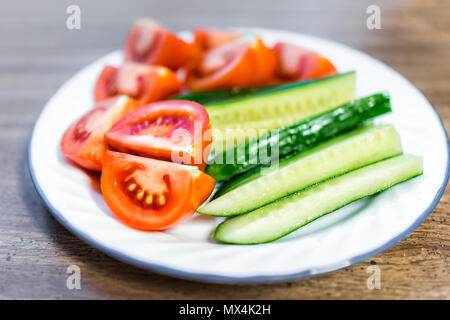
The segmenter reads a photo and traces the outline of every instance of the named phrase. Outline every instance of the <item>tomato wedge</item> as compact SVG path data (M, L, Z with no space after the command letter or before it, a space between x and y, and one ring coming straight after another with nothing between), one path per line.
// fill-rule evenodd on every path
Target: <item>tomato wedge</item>
M260 39L253 37L245 36L205 53L200 64L187 75L187 86L193 91L205 91L227 89L268 84L273 80L276 68L276 57L274 52L270 49L266 47Z
M116 82L117 75L118 71L118 67L109 66L105 66L99 76L95 86L94 93L94 99L96 102L111 98L119 94L117 89Z
M205 51L217 48L225 44L233 41L239 38L241 36L238 34L233 32L211 29L194 29L193 31L194 39L194 43L198 45L199 48Z
M164 99L180 90L182 84L178 79L175 73L166 67L158 66L151 66L138 63L126 62L119 69L111 66L106 66L100 75L96 84L94 97L97 102L120 94L125 94L137 100L142 104Z
M175 70L184 65L193 63L193 60L199 59L201 54L199 48L195 45L184 41L157 23L151 20L145 19L138 21L130 31L126 40L125 47L125 60L128 61L143 63L151 65L162 65Z
M209 197L215 186L215 180L195 167L183 165L116 152L107 151L101 178L101 187L104 199L111 210L122 222L134 228L142 230L161 230L169 228L193 215L198 207Z
M306 72L304 73L307 80L308 79L315 79L323 77L327 77L338 73L337 69L336 68L326 57L319 55L318 56L318 60L316 60L316 67L311 70L314 70L310 73Z
M120 119L123 115L139 106L138 102L126 96L120 96L97 103L92 110L87 113L69 127L62 138L60 146L63 154L79 165L87 169L99 171L102 169L103 156L107 149L107 145L104 141L104 135L111 127L114 123Z
M305 49L290 43L279 42L275 44L274 49L277 55L278 66L277 71L277 75L283 79L292 80L302 80L315 79L332 75L337 73L337 70L333 64L326 58L314 52Z
M200 104L190 101L172 100L152 103L137 109L127 114L110 129L105 135L105 140L110 146L118 151L132 153L144 156L167 160L174 162L197 166L201 169L204 169L208 155L210 142L208 135L210 130L209 117L207 112Z

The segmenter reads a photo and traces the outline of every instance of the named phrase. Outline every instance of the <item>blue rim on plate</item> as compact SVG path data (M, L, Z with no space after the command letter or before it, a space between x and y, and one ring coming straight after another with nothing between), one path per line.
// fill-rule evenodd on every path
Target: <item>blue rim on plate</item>
M341 269L364 261L367 259L387 250L405 238L421 224L423 223L428 216L438 204L445 190L449 179L450 169L450 145L448 135L445 127L436 109L425 95L409 80L391 67L380 61L376 60L392 70L409 83L425 98L438 118L446 140L447 157L446 172L441 185L433 200L427 208L411 226L401 233L376 249L340 262L324 270L317 272L311 269L300 272L276 276L265 276L235 277L182 271L159 264L149 263L136 259L103 245L81 231L72 226L63 216L51 203L40 186L36 178L33 165L31 161L31 146L36 125L41 115L38 116L30 136L28 148L28 163L30 175L35 189L53 216L72 233L90 245L123 262L154 272L179 278L203 282L233 284L249 284L278 282L296 280L312 276L320 275ZM360 51L363 55L370 56Z

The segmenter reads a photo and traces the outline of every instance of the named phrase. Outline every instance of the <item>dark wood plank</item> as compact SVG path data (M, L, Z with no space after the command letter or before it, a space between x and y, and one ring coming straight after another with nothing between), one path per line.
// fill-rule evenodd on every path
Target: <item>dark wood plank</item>
M136 17L153 16L175 31L200 26L252 26L292 30L335 40L362 50L389 64L414 82L430 98L446 124L450 129L450 65L447 60L450 54L450 3L444 0L350 1L290 1L145 1L75 1L81 6L82 30L70 31L65 28L66 8L73 1L24 1L2 0L0 6L0 295L0 298L152 298L167 299L190 298L262 298L266 299L371 298L379 299L428 298L450 299L449 253L450 233L448 217L450 206L450 193L446 192L439 205L425 222L406 239L386 252L355 266L315 278L279 284L245 286L217 285L191 282L147 272L114 260L75 237L52 218L33 189L26 162L28 141L32 126L44 104L64 81L89 62L121 46L127 31ZM366 25L366 9L371 3L381 6L382 30L367 30ZM382 290L368 290L366 267L375 262L382 271ZM66 289L67 266L77 264L82 271L82 290Z

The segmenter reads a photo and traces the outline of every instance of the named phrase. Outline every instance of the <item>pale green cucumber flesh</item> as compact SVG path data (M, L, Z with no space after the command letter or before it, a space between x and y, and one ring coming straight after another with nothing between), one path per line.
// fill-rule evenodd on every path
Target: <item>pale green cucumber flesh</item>
M350 72L319 80L303 85L296 85L288 86L283 89L277 89L259 94L252 95L239 99L216 104L207 107L213 134L213 144L223 140L226 135L233 135L233 129L245 130L248 136L254 131L256 136L258 130L269 130L290 124L313 116L334 108L353 99L355 92L355 72Z
M328 141L314 148L282 161L276 166L258 171L251 175L239 180L233 186L233 180L225 187L228 191L203 206L198 212L204 214L219 216L229 216L242 214L250 211L324 180L334 177L370 164L402 153L401 141L399 136L392 125L381 125L377 126L369 126L351 131Z
M216 240L228 243L243 244L253 244L269 242L278 239L295 230L326 214L336 210L354 201L379 192L399 183L423 174L423 161L421 157L410 155L402 155L381 161L318 184L308 189L291 195L249 213L228 219L220 224L217 228L214 236Z

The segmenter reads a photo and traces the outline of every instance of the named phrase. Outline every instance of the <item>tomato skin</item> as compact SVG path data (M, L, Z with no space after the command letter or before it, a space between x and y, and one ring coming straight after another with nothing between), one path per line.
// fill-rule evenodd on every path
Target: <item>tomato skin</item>
M274 77L276 66L276 57L274 52L270 49L266 47L260 39L252 37L243 37L205 53L201 63L187 75L187 85L191 91L206 91L228 89L242 87L247 87L271 83Z
M281 42L277 42L274 47L274 51L276 52L277 56L277 75L284 79L295 80L300 77L299 73L301 60L301 57L309 52L309 51L295 45L288 43Z
M288 80L310 80L333 75L337 73L337 70L333 64L326 58L314 52L305 49L293 44L281 42L275 44L274 48L277 58L277 74L280 78Z
M108 66L105 67L99 77L95 89L95 101L99 101L121 94L125 94L135 99L143 104L164 99L178 92L182 85L174 72L167 68L162 66L150 66L138 63L126 62L119 68Z
M165 230L185 220L194 214L196 210L211 193L215 185L215 180L202 172L198 171L194 173L192 167L185 166L163 161L135 156L116 152L108 151L105 156L105 162L101 178L101 187L104 199L111 210L123 223L135 229L151 231L156 230ZM138 190L145 190L146 196L153 192L152 188L161 184L169 190L167 202L161 207L149 206L136 200L136 192L129 192L124 181L129 167L137 167L136 180L142 179L145 183L139 185ZM202 189L196 188L201 185Z
M174 34L155 22L147 19L144 19L137 22L130 31L126 40L125 47L125 61L137 62L152 65L162 65L174 70L192 62L191 60L199 59L201 53L199 49L196 45L186 42L179 38Z
M274 81L275 74L277 66L277 59L276 54L274 50L265 46L261 39L257 38L256 43L252 45L252 49L251 51L253 58L253 67L252 71L253 75L251 86L256 86L265 85L270 83Z
M155 102L141 107L125 115L105 135L105 141L113 148L119 151L191 165L197 165L201 170L205 168L207 155L204 154L211 142L207 135L210 128L208 112L199 104L191 101L175 100Z
M313 73L307 76L311 79L315 79L323 77L327 77L338 73L338 72L336 68L326 57L319 55L318 65L317 66Z
M143 64L129 62L125 62L118 71L116 84L118 92L131 96L143 104L164 99L173 94L177 93L180 89L182 85L174 72L167 68L162 66L150 66Z
M103 158L104 154L108 148L104 140L104 135L114 123L120 119L123 115L139 106L138 102L126 96L119 96L98 103L88 112L70 126L66 131L61 141L60 146L62 153L67 157L82 167L89 170L100 171L102 168Z
M193 32L194 38L194 42L201 50L206 51L217 48L225 44L233 41L239 38L241 36L238 34L233 32L211 29L194 29Z
M202 75L200 70L200 75L197 75L197 70L189 73L186 80L186 84L191 91L208 91L225 89L248 86L251 80L251 76L249 71L251 68L251 59L250 48L245 45L236 50L234 58L229 64L218 70L207 75Z

